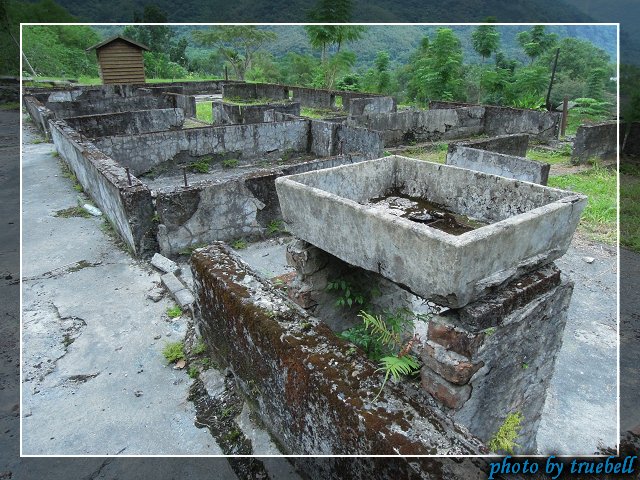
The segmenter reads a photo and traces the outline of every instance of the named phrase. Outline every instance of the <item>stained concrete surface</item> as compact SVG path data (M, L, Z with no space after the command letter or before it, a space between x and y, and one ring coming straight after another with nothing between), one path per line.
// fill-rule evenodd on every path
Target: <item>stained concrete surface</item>
M187 401L189 380L184 373L168 367L161 353L165 343L181 340L186 329L186 318L169 319L165 311L174 304L167 296L155 304L146 294L157 286L160 276L145 263L134 260L100 230L100 219L55 217L55 212L75 205L77 193L69 180L63 177L52 152L53 146L47 143L34 144L32 135L27 134L24 141L23 180L26 187L23 196L23 454L222 454L221 450L206 430L197 429L192 422L195 412L191 403Z

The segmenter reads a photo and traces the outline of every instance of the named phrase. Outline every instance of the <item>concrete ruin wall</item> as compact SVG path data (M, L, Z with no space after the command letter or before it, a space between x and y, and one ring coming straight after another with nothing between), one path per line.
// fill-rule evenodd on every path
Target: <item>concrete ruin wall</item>
M139 175L151 171L154 167L172 160L180 153L196 158L208 155L228 155L242 161L246 159L253 160L272 152L307 152L308 124L306 120L243 125L233 125L221 127L207 127L150 133L133 136L129 135L105 137L96 141L96 146L123 165L129 167L134 174Z
M173 256L185 249L219 240L230 242L241 238L252 239L265 237L269 223L283 219L275 187L275 179L281 176L357 162L364 158L352 156L341 156L298 164L280 168L248 173L232 179L203 182L185 187L180 186L172 189L162 189L157 192L156 205L159 220L158 239L160 250L165 256Z
M223 86L223 98L257 99L264 98L275 99L290 99L301 104L300 106L324 109L336 109L336 100L339 96L342 100L342 109L350 112L352 107L351 102L357 99L368 99L353 107L355 112L368 106L375 111L395 111L396 107L394 98L377 94L334 90L318 89L287 85L259 83L249 84L237 83ZM381 100L374 100L376 98Z
M600 158L616 154L618 142L617 131L617 121L586 125L580 125L577 130L571 155L571 163L576 164L586 163L591 158Z
M354 127L338 123L318 120L310 120L310 152L319 156L330 156L346 154L359 154L369 159L378 158L382 155L384 146L384 141L381 133L363 128Z
M518 453L536 453L536 436L549 384L553 375L557 355L560 349L574 283L562 277L558 269L551 265L512 281L509 285L461 309L447 311L430 319L428 329L428 339L422 354L424 365L421 371L423 388L433 396L453 418L486 442L497 432L508 415L518 412L524 417L518 440Z
M396 111L397 107L393 97L377 96L376 97L356 98L351 99L349 103L348 114L351 117L369 114L391 113Z
M490 136L494 136L514 134L527 134L541 141L548 141L558 138L559 130L562 114L557 112L553 112L486 105L484 116L484 133ZM429 105L429 110L434 110L467 107L475 106L471 104L456 102L431 101Z
M350 118L346 121L348 125L357 126L382 132L385 146L394 146L413 142L434 141L447 139L462 138L477 135L484 132L483 120L484 114L484 107L478 106L453 109L428 110L410 109L387 114L373 114Z
M31 119L40 132L48 137L49 133L49 120L54 119L55 115L52 111L45 107L43 103L37 98L35 96L25 95L23 98L23 103Z
M222 101L214 101L212 104L212 113L213 123L217 125L230 124L241 124L260 123L268 121L274 121L274 113L277 112L283 114L292 115L298 117L300 114L300 104L296 102L269 103L260 105L239 105Z
M89 141L81 139L79 134L62 120L50 121L50 128L54 143L60 156L69 166L84 189L96 203L112 224L134 255L142 255L156 249L156 228L153 222L154 209L150 190L132 175L130 186L125 169L98 149Z
M195 310L197 325L216 360L232 371L240 388L251 399L255 410L287 454L378 454L405 455L480 454L487 451L460 426L453 423L436 408L431 408L425 395L405 384L388 383L379 399L374 404L373 399L382 379L375 365L340 339L323 323L307 315L287 300L286 296L261 278L220 243L196 251L191 259L197 300ZM453 464L440 478L480 478L487 465L480 459ZM406 464L407 473L417 467Z
M134 111L66 118L66 123L83 136L92 138L117 135L133 135L181 128L185 118L183 109L161 109Z
M528 145L528 135L508 135L488 139L449 143L446 164L509 178L536 183L543 185L547 185L550 168L549 164L524 158L526 154Z

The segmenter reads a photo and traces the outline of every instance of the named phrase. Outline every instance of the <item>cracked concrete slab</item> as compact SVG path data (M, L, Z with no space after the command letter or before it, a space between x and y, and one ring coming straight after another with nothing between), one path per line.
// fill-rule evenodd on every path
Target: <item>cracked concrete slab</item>
M75 205L77 193L69 179L64 177L53 154L53 145L46 143L35 144L28 130L25 136L23 168L23 229L24 315L23 454L220 454L221 450L209 434L193 426L194 408L187 398L189 379L185 373L167 366L161 352L166 342L181 340L186 329L186 318L170 320L165 312L173 303L166 297L155 302L147 297L148 292L157 287L161 275L145 263L135 260L118 248L101 229L101 219L74 217L66 218L53 216L55 211Z

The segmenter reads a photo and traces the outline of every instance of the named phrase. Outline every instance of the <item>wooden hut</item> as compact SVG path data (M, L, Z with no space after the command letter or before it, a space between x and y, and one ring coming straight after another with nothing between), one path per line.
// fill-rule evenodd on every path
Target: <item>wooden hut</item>
M148 47L132 40L118 35L95 45L87 49L87 51L96 50L100 70L100 74L103 84L140 83L145 83L144 60L142 54L143 50L149 51Z

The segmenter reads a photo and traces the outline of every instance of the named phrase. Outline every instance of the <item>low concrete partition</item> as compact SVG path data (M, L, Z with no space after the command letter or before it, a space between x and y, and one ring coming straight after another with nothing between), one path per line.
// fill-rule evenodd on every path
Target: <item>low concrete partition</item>
M382 133L367 129L355 127L333 122L317 120L310 120L310 152L320 156L330 156L355 153L363 155L370 159L379 157L383 154L384 144Z
M517 134L527 134L541 141L548 141L558 138L560 124L562 113L536 110L522 109L484 105L484 133L490 136ZM428 104L430 110L470 107L475 106L472 104L453 102L433 101Z
M451 109L429 110L410 109L386 114L367 114L356 117L348 118L347 125L357 126L381 132L386 146L394 146L414 142L433 141L468 137L484 133L484 106Z
M448 149L446 164L499 176L546 185L550 169L549 164L532 160L525 158L528 145L528 135L507 135L487 139L450 143Z
M308 243L297 241L287 245L287 262L296 269L296 277L288 286L288 296L308 312L320 318L338 333L361 323L354 310L335 306L336 294L326 289L329 280L343 279L358 291L378 291L367 305L368 313L411 311L427 316L427 322L416 321L414 327L418 336L412 348L414 353L422 359L422 386L439 404L443 410L484 441L488 441L498 431L508 415L519 413L523 416L522 429L517 439L518 453L536 453L536 435L548 388L554 371L556 356L561 346L573 284L552 264L513 280L495 291L460 309L444 309L435 305L425 307L424 299L414 297L401 287L374 273L352 266Z
M375 365L340 339L322 322L306 314L220 243L195 251L191 259L197 300L195 310L198 328L217 361L232 371L238 384L269 431L288 454L476 455L487 452L480 443L436 408L431 408L429 397L410 385L388 383L379 399L372 402L383 379ZM483 459L477 458L443 465L442 459L432 459L424 464L413 459L400 467L394 462L382 463L375 478L386 478L394 474L402 474L398 478L428 477L439 471L438 478L484 478L487 466Z
M396 111L397 107L393 97L387 96L374 96L376 97L358 98L353 98L349 101L348 114L351 117L369 114L391 113Z
M464 169L396 156L280 178L275 181L284 219L293 234L353 265L376 272L405 287L417 295L457 309L478 298L507 281L559 258L566 252L586 202L586 196ZM369 203L375 198L398 197L440 205L453 213L484 223L461 234L448 233L410 219L400 217Z
M212 102L212 116L214 124L241 124L260 123L268 121L274 121L274 112L296 116L300 116L300 104L297 102L291 102L287 100L282 102L274 102L258 105L241 105L230 103L223 101L216 101Z
M75 130L87 137L100 137L118 135L133 135L181 128L185 118L183 109L173 108L171 109L161 109L114 113L67 118L65 121Z
M584 125L579 125L575 138L571 155L571 163L576 164L586 163L591 158L600 158L615 155L617 151L618 141L617 139L618 123L614 121L610 122L604 122L596 124Z
M35 125L41 133L48 137L49 135L49 120L54 119L55 117L54 113L50 110L39 100L35 96L25 95L23 98L23 103L28 112L30 117Z
M269 223L283 219L275 187L275 179L281 176L337 166L361 161L368 157L346 156L316 160L288 166L254 171L229 178L201 182L187 187L163 188L156 192L156 207L159 219L158 238L161 253L167 256L172 256L187 248L220 240L230 242L241 238L248 239L262 238L266 235Z
M134 255L142 255L156 250L156 228L153 220L154 210L150 190L141 182L132 175L130 186L125 169L109 157L100 151L89 141L81 139L80 135L65 122L58 120L49 123L55 146L61 157L69 166L84 189L91 197L106 216Z
M378 94L310 88L287 85L259 83L236 83L234 84L225 84L223 88L223 98L256 99L263 98L277 100L289 99L300 103L300 106L324 109L336 109L341 101L341 108L349 113L352 109L355 113L368 107L374 111L384 111L388 112L397 110L394 98ZM364 102L360 102L352 107L352 102L357 99L364 99Z
M137 175L141 175L166 162L178 161L174 158L180 156L180 160L187 160L210 155L224 156L241 160L254 160L276 152L307 152L309 123L305 120L293 121L197 128L132 135L104 137L96 141L96 146Z

